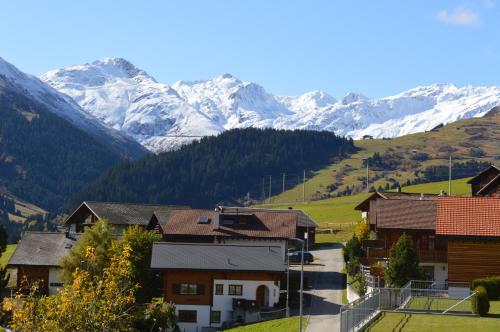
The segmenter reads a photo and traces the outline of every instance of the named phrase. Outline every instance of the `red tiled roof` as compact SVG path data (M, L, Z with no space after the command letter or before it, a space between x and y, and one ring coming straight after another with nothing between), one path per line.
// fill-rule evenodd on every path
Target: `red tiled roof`
M296 230L299 220L301 214L296 211L268 211L256 210L251 212L238 215L233 214L229 215L221 214L218 228L214 230L214 211L201 209L178 209L169 211L168 215L160 215L155 213L158 218L164 234L175 235L220 236L245 237L272 238L292 238L296 236ZM208 223L197 223L199 217L205 217L209 218ZM223 222L224 218L233 220L234 224L228 225Z
M397 199L384 199L373 201L370 210L374 215L374 222L376 225L377 229L400 229L423 230L435 230L436 219L437 203L435 198L431 198L429 199L416 200L414 199L405 200Z
M436 234L442 235L461 236L494 237L500 237L500 198L482 197L440 197L438 200L438 206Z

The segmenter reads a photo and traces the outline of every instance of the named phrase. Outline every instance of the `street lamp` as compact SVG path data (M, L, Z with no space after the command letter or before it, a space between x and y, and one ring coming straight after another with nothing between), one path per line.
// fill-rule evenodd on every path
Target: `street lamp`
M292 238L289 240L293 241L297 241L301 243L301 265L300 286L300 297L299 318L299 332L302 332L302 327L303 307L303 274L304 268L303 270L304 264L304 247L305 241L301 239L297 238ZM287 309L288 307L288 291L287 293ZM288 259L289 261L289 256Z
M290 317L289 296L289 285L290 277L289 279L290 271L290 255L291 249L288 249L287 252L287 280L286 299L286 316L289 317Z

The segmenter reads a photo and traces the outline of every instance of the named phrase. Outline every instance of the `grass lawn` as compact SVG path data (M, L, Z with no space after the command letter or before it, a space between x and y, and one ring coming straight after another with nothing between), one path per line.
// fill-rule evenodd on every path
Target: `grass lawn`
M459 300L443 298L442 299L438 298L420 297L415 297L406 305L405 309L412 310L430 310L443 311L451 307L459 302ZM469 312L469 314L472 310L471 303L470 301L464 301L456 306L450 311Z
M239 332L294 332L299 330L299 317L289 317L291 318L286 318L267 321L243 326L230 329L224 331ZM304 331L307 325L307 321L304 317L303 322L303 329Z
M487 332L500 331L500 318L456 316L433 314L415 314L393 313L383 313L375 322L366 329L366 331L375 332L398 331L411 332L434 331L444 331L463 332L476 331Z
M13 253L17 245L18 244L8 244L6 250L1 256L0 259L0 264L1 266L5 266Z

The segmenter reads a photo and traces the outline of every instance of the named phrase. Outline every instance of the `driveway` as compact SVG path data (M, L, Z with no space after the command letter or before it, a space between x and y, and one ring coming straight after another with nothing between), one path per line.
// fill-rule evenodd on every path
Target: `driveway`
M344 276L341 272L344 265L342 254L342 246L338 244L311 251L315 258L320 258L312 264L304 268L305 274L308 278L312 288L304 292L310 297L310 306L304 310L305 315L309 315L309 321L306 332L331 332L340 330L340 317L338 315L342 301L342 291L344 280ZM300 266L294 265L293 270L300 270Z

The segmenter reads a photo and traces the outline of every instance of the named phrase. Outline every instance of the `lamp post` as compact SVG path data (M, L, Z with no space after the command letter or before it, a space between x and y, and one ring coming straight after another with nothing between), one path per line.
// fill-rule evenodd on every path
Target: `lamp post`
M289 296L289 285L290 277L289 279L290 273L290 253L291 249L288 249L287 252L287 280L286 299L286 316L289 317L290 317Z
M302 327L303 307L303 274L304 268L303 270L304 264L304 247L305 241L301 239L297 238L292 238L291 240L299 241L301 244L301 265L300 286L300 297L299 318L299 332L302 332Z

